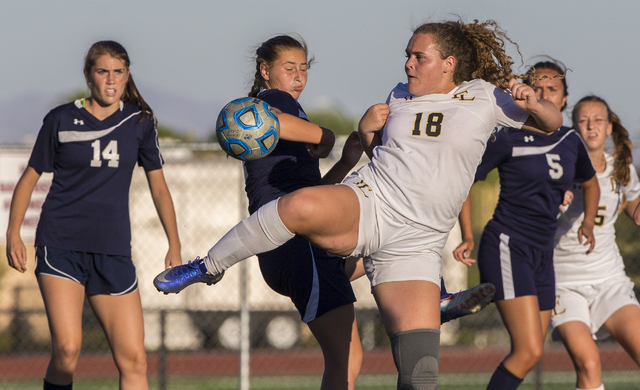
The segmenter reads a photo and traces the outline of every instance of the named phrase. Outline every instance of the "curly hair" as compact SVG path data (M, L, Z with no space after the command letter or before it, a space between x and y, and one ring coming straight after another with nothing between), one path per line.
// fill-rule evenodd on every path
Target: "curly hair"
M572 115L573 126L576 127L578 120L578 114L581 106L586 103L598 103L603 105L606 109L608 117L608 121L612 124L612 138L614 145L613 155L614 159L614 165L613 178L623 185L628 185L630 178L630 170L629 166L632 162L632 144L629 138L629 134L622 124L620 119L610 108L604 99L593 95L589 95L580 99L573 108Z
M475 19L473 23L466 24L460 20L434 23L425 23L414 30L413 34L431 34L434 38L442 60L452 55L456 60L456 65L453 74L453 81L458 86L461 82L479 78L496 85L503 89L507 89L509 80L514 77L511 67L514 63L511 57L505 53L505 40L514 45L520 55L518 45L510 39L494 20L488 20L482 23Z
M294 37L287 35L278 35L264 42L256 49L255 54L256 71L254 76L254 80L248 96L252 97L256 97L262 89L267 89L266 82L262 76L260 68L264 62L269 68L278 58L281 51L289 49L297 49L303 51L307 60L307 70L315 58L308 59L308 48L306 42L300 37Z

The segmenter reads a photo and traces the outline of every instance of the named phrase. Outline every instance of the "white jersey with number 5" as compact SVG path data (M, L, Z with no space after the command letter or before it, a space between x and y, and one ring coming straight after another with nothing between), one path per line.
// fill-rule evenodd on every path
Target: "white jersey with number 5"
M578 186L573 188L574 198L570 206L564 210L559 220L554 253L554 264L557 284L574 284L593 283L616 276L624 275L624 264L615 240L615 229L614 225L623 205L623 198L626 194L627 201L632 201L640 196L640 184L635 167L630 163L630 182L624 187L613 178L614 158L605 152L606 168L604 172L596 174L600 189L600 198L595 222L594 233L596 244L593 251L587 255L587 247L578 241L578 231L584 218L583 197L582 189Z
M476 169L481 160L489 137L497 125L521 128L529 114L516 106L510 94L485 81L477 79L459 85L448 94L433 94L417 97L409 92L406 84L398 84L391 93L388 100L390 112L384 131L382 145L374 149L370 165L374 175L374 180L382 199L401 215L408 219L442 232L448 232L453 227L473 182Z

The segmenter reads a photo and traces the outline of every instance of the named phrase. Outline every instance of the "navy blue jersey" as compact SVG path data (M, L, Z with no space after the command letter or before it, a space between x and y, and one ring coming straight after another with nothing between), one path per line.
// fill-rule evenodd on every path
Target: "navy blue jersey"
M36 245L76 251L131 257L131 237L129 213L129 189L134 168L137 163L149 171L161 168L163 163L159 148L154 120L148 115L140 122L142 112L140 106L120 103L120 109L101 122L83 107L84 99L52 109L44 119L28 164L38 172L53 172L53 182L43 206L36 233Z
M304 143L287 141L280 139L275 149L267 156L261 159L247 161L243 162L245 171L245 188L249 201L249 209L251 214L263 205L286 194L302 188L320 184L321 178L318 159L313 157L308 153ZM306 114L300 105L289 93L275 89L269 89L261 92L257 97L283 112L307 120Z
M557 226L560 205L566 190L570 188L573 182L583 182L592 178L595 173L586 149L579 135L572 129L563 126L550 135L538 134L511 128L503 129L497 132L495 139L490 139L476 174L476 180L484 180L489 172L494 168L498 168L501 186L499 200L492 219L489 224L508 235L531 245L544 248L552 247Z

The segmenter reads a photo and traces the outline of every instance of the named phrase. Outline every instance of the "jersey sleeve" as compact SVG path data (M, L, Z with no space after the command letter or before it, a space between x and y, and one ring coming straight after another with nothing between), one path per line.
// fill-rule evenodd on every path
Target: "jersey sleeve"
M157 130L157 123L155 118L149 118L147 117L143 123L145 124L138 152L138 165L143 167L146 171L150 171L162 168L164 161L161 154L159 146Z
M486 179L486 177L490 171L508 159L511 154L511 149L508 137L508 129L502 128L489 138L482 160L477 169L475 177L475 180L481 181Z
M529 115L528 113L517 106L512 98L511 94L499 88L494 86L493 91L491 91L490 96L493 101L494 113L498 124L505 127L511 127L520 129L527 119Z
M28 164L39 173L46 172L53 172L55 152L58 144L57 135L57 131L60 122L57 116L53 112L49 112L43 121L43 124L39 132L30 157Z
M629 164L630 172L629 171L630 176L630 180L624 188L625 193L628 201L632 201L636 199L640 196L640 183L637 172L633 164Z
M577 138L576 146L577 148L577 154L575 172L574 178L574 182L582 183L592 178L596 173L594 169L590 158L587 150L582 139L575 131L572 135L573 137Z
M298 117L299 113L299 108L298 103L289 93L275 89L272 89L261 92L258 96L258 98L264 101L274 108L276 108L282 112L288 114Z

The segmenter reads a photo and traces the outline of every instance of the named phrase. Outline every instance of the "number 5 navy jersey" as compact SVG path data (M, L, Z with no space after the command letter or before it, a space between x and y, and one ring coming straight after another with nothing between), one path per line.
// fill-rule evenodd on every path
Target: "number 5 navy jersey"
M573 182L584 182L596 175L587 151L580 137L573 129L562 127L550 135L536 134L512 128L504 128L496 133L495 139L489 141L481 163L477 169L476 180L483 180L493 168L498 167L501 186L499 200L492 219L488 224L510 236L531 245L544 248L552 248L561 204L566 190L570 188Z
M29 165L38 172L53 172L53 181L43 207L36 233L36 245L69 250L131 257L131 238L129 212L129 191L133 170L137 163L148 171L162 168L163 160L160 153L154 120L148 114L141 122L142 111L138 105L120 103L120 109L101 122L84 108L84 100L77 100L54 109L46 116L29 160Z

